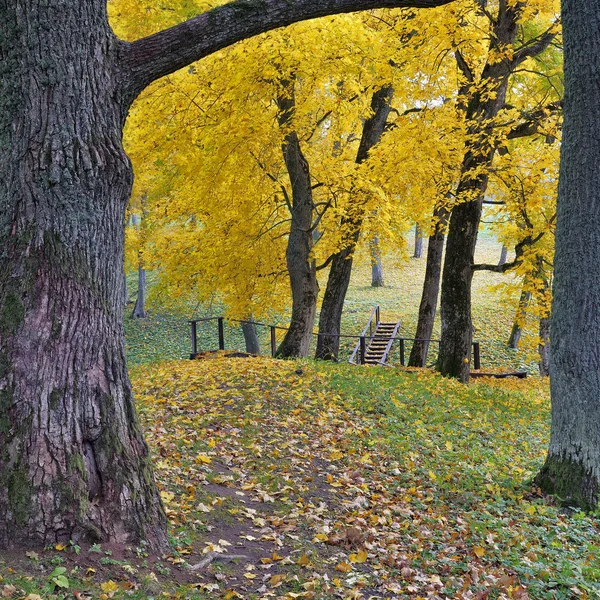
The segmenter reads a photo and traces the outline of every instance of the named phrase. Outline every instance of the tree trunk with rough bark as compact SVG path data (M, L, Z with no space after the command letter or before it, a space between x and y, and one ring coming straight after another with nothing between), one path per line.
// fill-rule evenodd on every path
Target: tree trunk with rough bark
M316 272L316 263L311 254L313 246L313 215L314 207L310 171L308 163L303 154L297 132L290 128L295 110L294 79L282 81L283 91L277 100L279 112L279 125L285 133L282 149L291 187L291 209L292 217L286 253L286 260L292 295L292 312L289 328L275 355L280 358L303 357L308 356L316 313L316 308L319 289Z
M344 301L350 281L353 263L353 257L359 237L364 217L364 206L360 204L349 208L352 212L343 219L341 228L348 229L348 245L333 256L319 319L319 333L316 354L316 358L326 360L337 360L339 352L341 325ZM391 109L391 103L394 91L391 86L385 86L373 94L371 105L373 115L364 121L361 140L356 158L356 163L361 165L368 157L368 153L382 138Z
M73 3L0 3L0 54L2 58L0 90L0 338L0 546L46 544L69 540L112 540L124 543L145 538L157 549L166 547L166 520L154 482L147 448L138 422L125 363L123 336L123 221L132 181L132 170L120 140L128 104L122 101L114 62L119 46L107 23L104 0Z
M414 249L413 258L419 259L422 258L423 250L423 232L418 223L415 227L415 232Z
M260 344L257 332L256 324L254 322L252 318L250 320L245 322L242 322L241 327L244 336L246 352L257 355L261 354L260 348Z
M371 263L371 287L384 287L384 280L381 253L378 236L374 236L369 243L369 247Z
M132 313L131 318L136 319L146 318L145 304L146 298L146 271L141 264L138 267L138 286L137 297L133 312Z
M131 102L151 82L238 41L304 19L363 9L406 6L423 7L445 4L448 0L270 0L254 3L230 2L176 26L130 44L116 39L108 23L105 0L32 0L28 2L0 0L0 291L0 546L46 545L69 540L132 543L145 539L157 552L167 548L166 520L154 480L147 449L137 417L125 363L123 332L123 223L132 181L132 168L122 146L122 128Z
M446 225L449 213L445 207L437 206L434 213L435 227L433 234L429 237L426 269L421 300L419 308L418 321L415 336L415 341L411 350L408 365L414 367L425 367L429 344L433 331L438 301Z
M550 362L552 409L551 439L547 459L535 482L546 492L558 496L568 503L590 510L598 506L600 485L600 315L598 311L600 300L600 173L598 166L600 159L600 96L597 89L597 74L600 67L600 0L563 0L563 25L565 64L565 103L558 202L554 272Z
M459 203L453 208L450 218L442 280L441 303L441 340L437 368L443 375L457 378L464 382L469 382L472 338L471 295L474 255L482 209L482 205L489 178L488 171L495 155L495 144L490 124L504 106L509 76L516 66L517 59L498 61L495 54L501 49L512 46L516 36L518 18L522 7L519 3L513 7L501 3L490 44L490 59L484 67L480 80L487 85L473 86L474 80L465 87L465 116L468 133L460 180L455 194ZM457 61L467 80L473 76L461 55L457 54Z

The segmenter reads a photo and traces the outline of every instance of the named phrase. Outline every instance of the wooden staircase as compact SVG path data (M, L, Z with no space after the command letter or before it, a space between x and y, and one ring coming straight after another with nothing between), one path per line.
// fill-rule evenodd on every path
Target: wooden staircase
M379 322L368 346L366 350L364 364L376 364L385 365L387 361L388 355L391 350L394 340L400 326L400 322Z
M380 322L380 309L377 305L373 310L370 318L359 340L349 361L351 364L374 364L385 365L400 327L400 321L396 322Z

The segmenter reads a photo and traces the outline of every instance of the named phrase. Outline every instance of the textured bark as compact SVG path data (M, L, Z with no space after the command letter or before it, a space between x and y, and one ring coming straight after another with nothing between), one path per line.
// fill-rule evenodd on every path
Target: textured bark
M151 82L186 66L223 48L261 33L300 21L335 14L382 8L412 7L423 8L441 6L449 3L453 0L293 0L237 0L212 9L186 22L130 44L123 44L122 59L124 70L129 71L127 93L133 98Z
M429 237L426 269L421 300L419 308L418 321L415 336L415 341L411 350L408 365L416 367L425 367L429 344L428 340L432 337L438 301L445 236L445 229L447 224L448 210L439 205L434 212L435 228L433 234Z
M514 349L518 349L523 330L521 325L524 321L527 307L531 299L531 292L524 290L522 290L519 301L515 318L508 341L508 347Z
M245 342L245 346L246 352L257 355L260 355L260 344L257 332L256 325L251 318L250 321L241 323L241 326L244 337Z
M122 147L120 134L128 105L119 101L118 71L111 62L119 47L108 25L104 0L80 2L0 2L0 297L0 546L45 544L68 540L111 540L124 543L146 538L157 550L166 547L166 521L152 474L148 452L137 418L125 364L123 334L123 221L132 181L132 169Z
M495 152L495 145L490 127L490 120L497 116L505 102L509 75L515 66L508 60L487 62L480 80L487 82L486 92L493 90L494 94L482 94L481 86L467 90L468 98L465 116L469 135L467 139L459 184L456 193L459 203L451 212L442 279L441 304L441 340L437 368L443 375L457 378L465 383L469 381L472 338L471 290L475 249L482 209L482 203L489 179L488 170L492 163ZM512 45L515 39L520 5L513 7L500 3L499 15L494 25L494 35L490 42L490 56L494 56L497 49Z
M422 258L423 250L423 232L420 226L417 224L415 227L415 232L414 249L413 258L419 259Z
M557 495L569 503L586 508L596 508L599 500L600 472L600 317L598 310L600 299L600 172L597 165L600 161L600 98L597 73L600 68L600 0L563 0L563 20L565 80L564 119L557 215L550 359L552 410L551 440L546 462L536 481L544 491Z
M303 154L297 133L290 129L295 109L294 80L283 81L283 93L277 100L279 112L279 125L285 132L282 149L291 187L291 209L292 217L286 253L286 260L292 295L292 312L289 328L275 355L280 358L301 357L308 356L313 328L316 315L316 307L319 288L316 273L316 264L311 255L313 244L312 228L314 207L309 166Z
M369 247L371 263L371 287L384 287L384 280L381 253L378 236L374 236L369 243Z
M500 266L504 265L507 261L508 252L508 248L503 243L501 250L501 252L500 257L498 262L498 266Z
M134 309L132 313L131 317L135 319L138 318L145 318L146 316L145 306L146 298L146 270L140 265L138 268L138 286L137 297Z
M319 319L319 334L316 353L316 358L327 360L337 360L339 352L341 321L344 302L351 276L354 252L358 241L364 217L364 204L350 206L350 212L343 220L341 224L342 228L348 231L347 245L333 256ZM391 86L385 86L374 93L371 102L372 116L365 120L360 143L356 158L356 163L361 165L368 157L368 153L382 138L391 109L391 103L394 91Z

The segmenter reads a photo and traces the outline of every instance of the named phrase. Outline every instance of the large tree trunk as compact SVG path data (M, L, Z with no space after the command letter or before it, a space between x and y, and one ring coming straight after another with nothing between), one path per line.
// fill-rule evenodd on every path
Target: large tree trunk
M337 360L339 352L341 325L344 301L350 281L353 263L353 257L359 237L364 217L364 206L361 204L350 206L351 213L342 220L342 228L348 230L348 238L347 245L333 256L319 319L319 334L316 353L316 358L327 360ZM391 103L394 91L391 86L385 86L374 93L371 102L372 116L365 120L360 143L356 158L356 163L361 165L368 157L369 151L381 140L391 109Z
M433 233L429 238L427 256L426 269L415 337L415 341L411 350L408 365L415 367L425 367L429 345L433 330L437 308L442 264L443 250L445 238L445 230L449 213L445 207L437 206L434 212L435 227Z
M468 87L468 101L465 115L468 133L460 179L456 194L459 203L451 212L442 279L441 304L441 340L437 368L443 375L457 378L465 383L469 381L472 338L471 290L475 249L482 209L482 204L489 178L488 171L495 155L495 143L490 125L505 103L509 75L514 67L509 61L497 61L496 52L512 45L516 36L518 16L522 5L516 4L514 8L501 3L490 46L490 59L484 68L481 77L482 84Z
M600 299L600 171L597 166L600 161L600 96L597 91L598 73L600 66L600 0L563 0L563 22L565 57L565 104L557 217L550 360L552 411L551 439L547 459L536 481L544 491L559 496L567 502L585 508L594 508L598 506L600 482L600 315L598 311Z
M313 246L313 238L312 234L314 205L309 165L303 154L297 133L289 128L292 122L295 109L294 79L282 82L284 92L277 100L279 111L279 125L285 132L282 149L292 191L291 209L292 213L290 232L286 252L286 259L292 294L292 314L289 328L277 351L277 358L308 357L313 327L316 315L316 307L319 288L316 273L316 264L311 254Z
M125 543L146 538L156 549L166 547L166 521L152 474L148 452L136 415L125 362L123 336L123 223L132 181L131 167L120 142L127 103L118 104L117 71L110 62L117 53L117 43L107 23L104 0L80 2L0 2L0 52L2 72L0 86L0 348L0 545L48 544L68 540L112 540Z
M141 263L138 267L138 286L136 302L131 317L134 319L146 318L145 304L146 300L146 272Z

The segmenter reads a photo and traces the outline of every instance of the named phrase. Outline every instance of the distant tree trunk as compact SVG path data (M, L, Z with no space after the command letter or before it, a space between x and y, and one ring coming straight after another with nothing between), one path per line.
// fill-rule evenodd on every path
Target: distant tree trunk
M126 307L129 303L129 293L127 279L127 275L125 271L123 271L123 293L124 299L123 303Z
M333 256L330 269L319 320L319 334L316 354L316 358L327 360L334 360L338 358L340 340L338 336L341 331L341 321L344 302L351 276L354 252L359 238L364 216L364 206L362 204L350 206L350 214L346 216L342 222L342 228L348 230L348 245ZM379 142L384 132L388 117L391 111L391 103L394 91L391 86L386 86L375 92L370 105L374 115L364 121L361 140L357 154L356 163L361 164L367 159L369 151Z
M501 250L500 258L499 259L498 266L500 266L504 265L507 261L508 252L508 248L503 243Z
M381 253L378 236L374 236L370 241L369 245L371 264L371 287L384 287L384 281L382 263Z
M527 307L531 299L531 292L523 289L521 293L514 321L508 343L508 347L514 349L518 349L518 348L522 334L522 325L524 321Z
M144 318L147 316L145 311L146 291L146 271L141 264L138 267L138 286L137 297L134 309L132 313L131 318L135 319Z
M428 340L432 337L438 301L445 234L448 216L448 212L445 207L437 206L434 212L434 218L436 222L433 234L429 237L426 269L415 337L416 339L411 350L408 365L415 367L425 367L429 344Z
M256 325L251 316L248 321L242 322L241 327L244 336L246 352L257 355L261 355L259 338L258 337Z
M539 321L539 334L540 342L538 347L539 355L539 368L540 376L549 376L550 352L550 316L542 316Z
M564 47L565 99L556 231L550 361L552 409L550 446L546 462L535 480L544 492L558 496L566 503L588 509L596 509L600 498L600 318L598 310L600 303L600 171L597 166L600 161L600 97L597 88L600 65L600 0L562 0Z
M418 259L422 257L423 249L423 233L421 228L419 224L416 224L415 229L415 237L414 252L413 257Z
M460 178L456 193L459 203L453 210L450 218L442 280L441 303L441 340L437 368L443 375L457 378L463 382L469 382L472 339L471 292L473 273L474 255L482 209L482 204L489 177L488 170L496 153L490 124L504 106L509 77L514 65L509 61L497 61L496 52L513 45L517 31L517 25L522 6L518 3L513 7L501 3L490 44L490 58L484 67L480 80L487 84L468 89L469 96L465 108L465 117L469 134L467 140Z
M309 166L302 152L298 135L290 128L295 110L294 80L282 81L283 91L277 100L279 111L278 122L284 133L282 149L292 191L292 218L286 253L286 259L292 294L292 312L289 328L276 353L279 358L302 357L308 356L313 328L316 315L316 307L319 288L316 273L316 265L311 253L313 246L312 228L314 207Z

